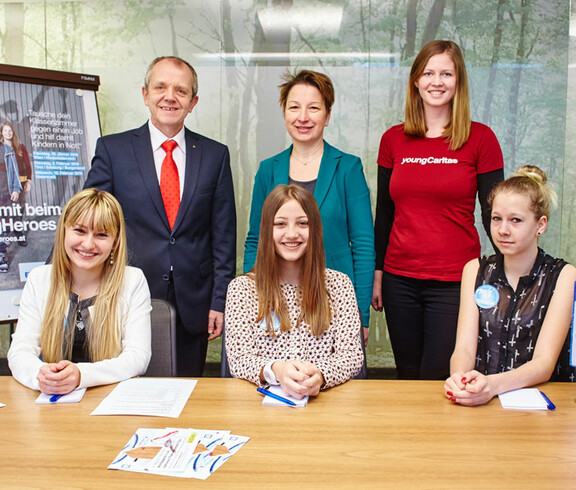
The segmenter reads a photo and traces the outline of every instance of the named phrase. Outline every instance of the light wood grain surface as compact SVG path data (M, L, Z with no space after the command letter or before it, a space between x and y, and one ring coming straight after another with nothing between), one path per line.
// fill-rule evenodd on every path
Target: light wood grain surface
M322 393L303 409L263 406L254 385L242 380L201 378L179 419L124 416L89 416L91 412L114 386L89 389L80 404L52 405L35 405L37 393L23 387L9 377L0 377L0 401L8 406L0 409L0 488L97 488L102 489L211 488L428 488L551 489L576 487L576 386L571 384L547 384L542 388L557 406L555 411L525 411L503 410L497 398L484 407L470 408L455 406L442 396L442 382L355 380ZM138 428L168 427L231 430L234 434L250 436L251 440L206 481L183 479L107 470L108 465Z

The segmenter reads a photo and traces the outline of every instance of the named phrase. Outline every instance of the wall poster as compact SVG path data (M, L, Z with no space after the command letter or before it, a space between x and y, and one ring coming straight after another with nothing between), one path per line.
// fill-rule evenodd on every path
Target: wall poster
M31 269L46 262L51 252L56 225L64 205L70 197L82 188L94 150L97 138L101 135L96 96L100 80L97 76L5 65L0 65L0 320L17 319L19 298L28 274Z

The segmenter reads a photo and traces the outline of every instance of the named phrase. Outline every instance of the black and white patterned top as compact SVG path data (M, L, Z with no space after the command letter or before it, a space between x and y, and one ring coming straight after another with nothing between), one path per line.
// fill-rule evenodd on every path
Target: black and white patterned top
M530 274L520 278L515 292L509 284L504 271L503 258L501 254L481 258L475 285L475 289L483 285L495 286L499 296L497 304L490 308L479 308L479 332L476 362L476 370L486 375L512 370L526 363L532 359L536 342L561 271L567 263L563 260L551 257L540 248L538 255ZM568 340L567 338L552 379L556 381L569 381L573 370L568 366Z
M267 333L264 322L257 323L258 299L254 280L247 275L239 276L230 283L227 294L225 315L226 335L226 349L231 374L235 377L243 378L257 384L261 384L259 375L262 369L270 360L295 360L308 361L316 365L322 373L325 381L323 389L343 383L358 373L363 365L363 353L360 341L360 317L353 286L347 275L330 269L326 269L326 284L330 299L332 314L332 320L327 331L319 337L314 336L305 322L296 326L301 309L298 298L299 292L298 287L285 283L281 287L286 301L291 322L291 329L284 332L278 331L275 335Z
M69 310L66 319L64 328L63 345L63 359L67 359L74 363L83 362L90 362L87 337L87 333L90 327L90 312L89 308L95 304L96 296L80 300L75 293L70 292L69 299L70 297ZM68 358L69 341L72 337L73 342L71 358Z

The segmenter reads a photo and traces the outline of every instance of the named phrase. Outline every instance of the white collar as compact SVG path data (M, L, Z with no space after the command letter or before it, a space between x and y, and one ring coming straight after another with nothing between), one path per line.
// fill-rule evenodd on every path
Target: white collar
M182 128L174 137L170 138L165 135L149 120L148 125L150 133L150 137L153 151L158 150L165 141L169 139L176 141L179 147L184 153L186 152L185 139L185 130L184 125Z

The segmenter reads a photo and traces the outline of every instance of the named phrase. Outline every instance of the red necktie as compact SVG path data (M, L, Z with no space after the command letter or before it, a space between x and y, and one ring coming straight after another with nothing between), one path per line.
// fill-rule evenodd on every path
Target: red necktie
M161 169L160 188L162 197L171 230L172 229L177 215L180 202L180 189L178 171L172 155L173 150L179 145L173 140L166 140L161 146L166 151L166 155L163 161Z

